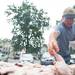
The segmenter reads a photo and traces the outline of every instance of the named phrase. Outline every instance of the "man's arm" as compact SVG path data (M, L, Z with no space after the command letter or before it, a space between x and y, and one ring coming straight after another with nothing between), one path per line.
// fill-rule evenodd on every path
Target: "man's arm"
M50 34L48 47L48 50L51 55L53 55L60 50L59 49L57 42L57 37L58 37L60 33L58 31L52 30Z

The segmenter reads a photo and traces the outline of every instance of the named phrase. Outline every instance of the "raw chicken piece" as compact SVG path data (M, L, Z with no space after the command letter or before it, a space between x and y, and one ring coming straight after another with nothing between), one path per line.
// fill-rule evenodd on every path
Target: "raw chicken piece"
M0 75L75 75L75 65L67 65L62 57L58 54L55 55L56 61L54 65L48 65L48 66L37 64L28 64L30 63L26 64L25 64L21 67L15 65L10 63L0 62L0 72L1 74Z
M69 65L67 65L61 55L57 54L55 55L56 63L54 65L56 70L56 74L59 75L73 75L72 72L71 67L70 69Z

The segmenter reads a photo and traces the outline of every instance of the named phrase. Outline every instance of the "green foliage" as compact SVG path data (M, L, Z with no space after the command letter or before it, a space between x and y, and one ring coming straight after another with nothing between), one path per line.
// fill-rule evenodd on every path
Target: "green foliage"
M44 27L45 28L49 26L49 17L47 17L47 13L42 10L44 9L39 10L34 6L30 3L26 1L27 2L23 2L22 5L17 7L18 6L13 5L9 5L7 11L6 11L8 18L9 16L10 22L14 23L13 24L13 28L14 27L12 31L13 35L12 42L12 44L14 48L14 50L20 50L25 47L27 50L27 52L38 52L38 51L41 46L43 42L43 38L42 35L44 31Z

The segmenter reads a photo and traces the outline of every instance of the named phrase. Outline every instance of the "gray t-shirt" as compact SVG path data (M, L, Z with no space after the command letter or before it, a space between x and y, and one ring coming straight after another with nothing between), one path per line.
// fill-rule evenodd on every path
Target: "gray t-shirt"
M60 49L59 54L62 55L66 62L68 62L70 59L70 54L69 45L69 41L73 41L75 38L75 25L72 25L72 27L67 27L63 24L65 23L60 23L59 25L55 27L55 31L59 32L59 35L57 39L58 45Z

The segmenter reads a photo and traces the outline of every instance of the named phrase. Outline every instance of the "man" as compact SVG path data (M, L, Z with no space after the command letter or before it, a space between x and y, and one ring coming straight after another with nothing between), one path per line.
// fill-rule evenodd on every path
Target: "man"
M63 13L62 20L61 18L61 23L54 28L53 29L50 34L48 48L48 50L51 55L56 55L54 54L59 53L64 59L67 64L70 64L70 54L69 45L69 41L73 41L75 38L75 27L74 22L75 14L74 9L70 8L66 8Z

